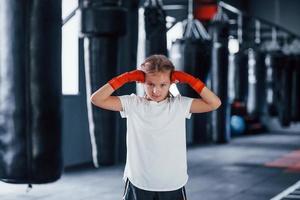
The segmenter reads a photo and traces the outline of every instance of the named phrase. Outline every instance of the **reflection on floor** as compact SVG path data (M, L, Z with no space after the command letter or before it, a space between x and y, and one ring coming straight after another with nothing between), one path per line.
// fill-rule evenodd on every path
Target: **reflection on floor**
M188 152L188 170L190 178L186 187L188 199L192 200L268 200L275 196L300 180L299 154L300 146L300 134L283 132L275 132L258 135L247 136L233 139L230 144L218 145L207 145L189 147ZM118 200L122 199L123 187L122 177L124 165L97 169L87 167L75 170L66 170L60 180L54 183L41 185L33 185L33 189L26 193L27 185L13 185L0 182L0 200L16 200L20 199L24 200L60 200L64 199L73 200Z

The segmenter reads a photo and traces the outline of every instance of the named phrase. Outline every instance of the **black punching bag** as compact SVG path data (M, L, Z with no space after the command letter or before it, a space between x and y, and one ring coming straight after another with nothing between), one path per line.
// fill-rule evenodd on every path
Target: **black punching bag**
M138 35L138 8L139 0L132 0L130 1L124 1L123 6L128 9L126 22L127 24L127 32L125 36L120 39L120 43L119 60L117 73L120 74L126 71L136 70L137 45ZM116 159L118 163L124 163L126 160L126 121L119 116L117 118L117 126L116 149ZM116 91L116 95L120 96L121 95L126 95L136 93L136 84L126 84L120 88Z
M227 143L230 139L230 108L228 100L228 46L228 24L224 21L213 21L209 28L209 31L212 38L211 63L211 75L212 91L220 98L222 102L222 106L215 111L211 113L212 120L211 121L211 128L213 140L218 143Z
M246 103L247 99L248 85L248 74L247 61L248 63L247 50L243 45L241 45L240 50L240 51L233 55L234 69L234 101L236 101Z
M291 90L292 84L292 75L291 56L289 55L284 55L281 60L280 65L277 66L278 73L277 80L279 85L278 86L277 95L278 99L277 106L279 120L281 125L285 127L290 125L291 119L291 105L292 101L291 96L292 88Z
M84 55L85 67L86 85L87 103L89 126L89 130L91 138L93 158L95 167L102 165L113 165L116 161L116 138L117 130L116 125L119 114L112 111L105 111L91 105L90 98L91 94L97 90L111 79L118 75L118 62L119 38L126 34L126 17L127 10L119 6L119 0L99 0L89 1L85 0L85 5L82 9L82 23L81 31L84 37Z
M198 78L205 83L207 82L208 75L210 68L210 59L211 43L209 40L205 40L201 38L187 38L182 41L183 59L183 71L184 71ZM191 127L192 138L193 144L207 143L211 139L209 133L208 113L204 113L200 115L193 115L191 119L192 124ZM189 85L185 84L177 84L179 90L182 95L191 97L195 98L199 98L199 94L192 89Z
M292 121L296 121L294 122L300 121L300 56L299 54L293 56L292 71L292 82L291 107L291 115Z
M59 179L62 171L61 132L61 0L46 0L42 1L36 0L21 1L17 0L1 0L0 5L0 68L1 68L0 79L0 180L11 183L43 183L52 182Z
M153 54L162 54L167 56L167 48L166 31L167 33L166 24L166 16L165 12L162 7L161 2L162 1L156 0L146 0L145 3L144 7L145 11L144 12L145 22L146 44L146 57L147 57Z
M263 61L264 55L259 51L257 46L253 45L252 47L248 49L248 85L247 106L247 111L250 116L259 119L262 114L263 114L264 104L264 100L266 96L265 93L265 66Z
M283 61L283 59L284 55L279 51L269 51L271 52L266 52L265 56L266 76L266 106L266 112L271 116L276 116L278 115L277 106L276 106L279 100L278 99L278 91L280 87L279 83L280 83L279 79L280 79L279 67Z

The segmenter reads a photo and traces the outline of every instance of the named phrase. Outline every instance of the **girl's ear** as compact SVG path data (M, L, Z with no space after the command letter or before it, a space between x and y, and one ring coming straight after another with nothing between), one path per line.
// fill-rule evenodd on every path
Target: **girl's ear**
M170 84L175 83L175 81L172 75L173 75L174 70L173 69L170 73L170 81L172 83Z

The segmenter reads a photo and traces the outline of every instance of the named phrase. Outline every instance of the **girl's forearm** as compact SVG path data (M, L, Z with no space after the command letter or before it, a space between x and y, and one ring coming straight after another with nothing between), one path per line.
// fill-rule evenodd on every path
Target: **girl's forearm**
M200 79L196 78L189 74L182 71L175 71L173 72L172 73L172 82L186 83L190 85L202 98L203 101L213 109L213 110L218 108L221 104L221 101L218 96L215 95L212 91L208 89L205 85Z
M139 70L132 70L134 71L126 72L112 79L106 84L99 89L91 95L90 99L92 103L99 106L103 105L107 99L111 96L113 92L121 87L125 84L129 82L137 81L140 82L144 82L145 77L143 72Z
M173 71L172 74L171 81L176 83L177 82L182 83L186 83L190 85L197 93L201 93L202 89L206 86L205 85L200 79L196 78L193 76L185 72L181 71Z
M106 100L109 96L111 96L114 91L114 90L110 84L108 83L107 83L104 85L91 95L90 99L92 103L96 103L97 102Z
M209 89L206 87L205 86L199 94L204 102L205 102L210 105L213 109L217 109L221 104L221 101L219 97Z

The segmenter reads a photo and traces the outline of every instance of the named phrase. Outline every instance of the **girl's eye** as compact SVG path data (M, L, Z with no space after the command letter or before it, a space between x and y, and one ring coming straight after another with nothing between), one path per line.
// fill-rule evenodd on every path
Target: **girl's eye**
M165 87L167 85L165 84L161 84L161 87Z

